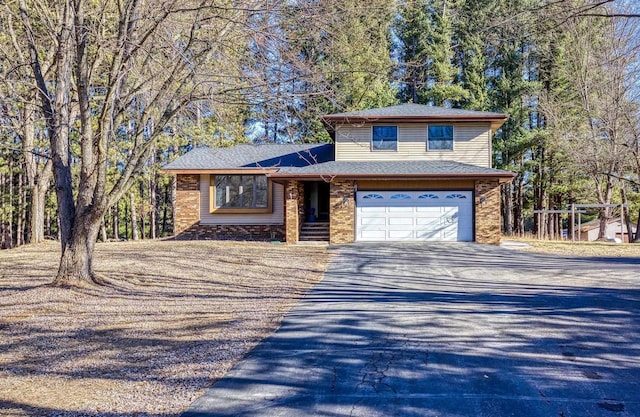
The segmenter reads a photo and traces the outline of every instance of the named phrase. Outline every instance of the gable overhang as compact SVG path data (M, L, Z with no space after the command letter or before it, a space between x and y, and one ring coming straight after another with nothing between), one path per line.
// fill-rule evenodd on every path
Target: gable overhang
M201 174L224 175L267 175L278 172L278 168L233 168L231 169L162 169L162 171L175 175L180 174Z
M268 174L267 176L276 182L292 180L308 181L319 180L324 180L324 181L336 179L347 180L357 180L362 179L373 180L396 180L400 179L405 180L454 180L459 179L474 180L497 179L502 183L508 183L512 181L516 174L508 171L503 173L489 173L479 174L469 173L447 174L395 174L393 173L382 175L378 173L374 174L359 174L319 173L298 174L284 173L278 173Z
M495 116L477 115L463 115L455 116L451 115L435 116L377 116L373 117L353 116L346 117L344 116L334 116L328 115L323 117L322 121L328 131L333 135L337 125L346 124L385 123L457 123L489 123L493 133L507 121L508 117L506 114L496 114Z

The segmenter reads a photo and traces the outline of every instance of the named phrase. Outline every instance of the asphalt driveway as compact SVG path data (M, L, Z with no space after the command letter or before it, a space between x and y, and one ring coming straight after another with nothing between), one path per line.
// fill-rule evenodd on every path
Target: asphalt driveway
M551 417L590 416L640 416L640 259L599 258L575 259L523 253L484 244L435 244L351 245L340 248L323 281L289 314L276 334L264 341L191 407L184 416L488 416Z

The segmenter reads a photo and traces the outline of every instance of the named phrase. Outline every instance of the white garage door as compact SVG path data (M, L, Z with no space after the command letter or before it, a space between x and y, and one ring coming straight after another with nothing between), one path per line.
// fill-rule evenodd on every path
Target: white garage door
M473 241L473 195L471 191L361 191L356 193L356 240L361 241Z

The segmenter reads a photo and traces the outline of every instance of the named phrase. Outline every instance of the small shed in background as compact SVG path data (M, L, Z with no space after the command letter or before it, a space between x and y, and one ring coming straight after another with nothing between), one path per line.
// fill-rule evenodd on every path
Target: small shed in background
M621 221L620 217L610 218L607 224L605 232L606 238L612 240L616 238L620 239L622 242L629 243L629 238L626 225ZM580 227L580 241L596 241L598 238L600 223L600 219L595 219L583 224ZM632 225L631 228L634 234L636 230L636 227Z

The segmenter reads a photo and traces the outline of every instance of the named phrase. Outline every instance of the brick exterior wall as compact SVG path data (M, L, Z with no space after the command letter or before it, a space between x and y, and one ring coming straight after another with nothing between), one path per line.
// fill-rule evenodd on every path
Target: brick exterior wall
M330 244L343 244L355 242L355 181L349 180L334 180L330 185Z
M177 239L193 239L198 240L217 239L267 240L274 239L285 240L290 244L298 243L301 226L305 219L304 200L304 183L296 180L288 181L285 187L285 225L200 225L200 202L199 175L187 174L178 174L177 179L175 226L175 235ZM501 236L500 185L498 180L488 179L475 181L475 238L478 243L500 244ZM330 244L352 243L355 239L355 180L334 180L330 185Z
M298 230L301 230L303 224L306 218L305 201L306 198L304 182L299 181L297 186L298 188Z
M175 236L177 240L250 240L267 241L272 239L283 240L285 236L285 225L205 225L197 223Z
M267 240L274 239L283 240L285 236L285 225L214 225L200 224L200 176L196 174L178 174L176 180L176 198L175 231L174 235L176 239L181 240Z
M477 180L475 184L475 215L476 219L475 226L475 234L476 242L480 243L499 244L501 240L500 184L498 180Z
M200 176L196 174L178 174L176 180L176 203L174 217L174 234L177 236L198 223L200 219L200 195L199 182Z
M291 244L298 243L300 229L305 217L304 208L304 183L294 180L287 181L285 188L285 205L286 243Z

